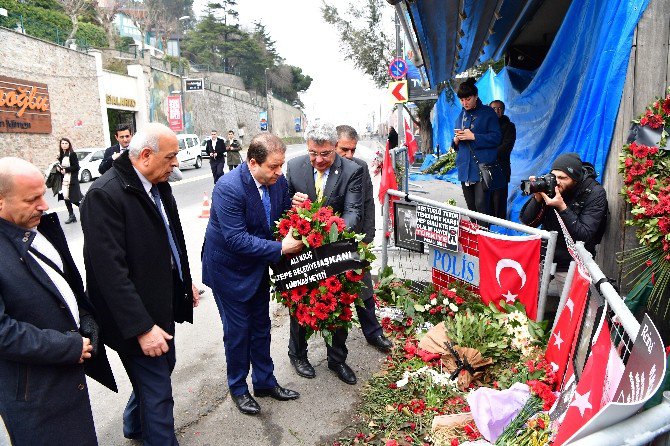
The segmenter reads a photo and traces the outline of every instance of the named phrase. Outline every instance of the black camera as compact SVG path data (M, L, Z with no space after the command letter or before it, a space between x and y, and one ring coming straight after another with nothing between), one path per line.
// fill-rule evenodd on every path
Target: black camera
M534 193L539 193L543 192L552 198L555 194L555 188L557 184L556 176L551 173L539 176L536 176L534 180L522 180L520 187L523 195L530 195Z

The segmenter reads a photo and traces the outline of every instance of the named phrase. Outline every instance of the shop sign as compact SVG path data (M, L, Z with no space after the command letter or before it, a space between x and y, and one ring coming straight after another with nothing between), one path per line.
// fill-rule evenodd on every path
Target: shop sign
M48 88L46 84L8 77L0 75L0 133L41 133L50 134L52 129Z
M106 104L114 106L120 106L132 108L136 107L136 101L131 98L115 97L117 96L106 95Z

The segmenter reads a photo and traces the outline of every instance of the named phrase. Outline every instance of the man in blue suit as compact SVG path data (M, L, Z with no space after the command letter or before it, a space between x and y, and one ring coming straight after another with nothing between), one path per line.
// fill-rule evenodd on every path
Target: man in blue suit
M258 414L261 408L249 392L246 380L251 365L254 397L270 397L282 401L299 398L299 393L279 386L274 375L274 367L270 353L270 318L269 313L270 287L269 264L278 261L282 254L298 253L304 245L301 240L294 239L290 234L280 242L273 239L272 226L291 205L287 182L282 173L286 148L279 138L269 133L262 133L251 140L247 155L247 162L219 180L213 191L211 214L205 237L203 253L203 282L212 288L223 325L228 383L231 395L239 410L245 414Z

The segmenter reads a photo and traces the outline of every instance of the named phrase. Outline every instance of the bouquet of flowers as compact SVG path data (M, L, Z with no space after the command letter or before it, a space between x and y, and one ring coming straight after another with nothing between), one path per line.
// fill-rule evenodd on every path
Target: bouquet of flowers
M349 240L356 243L358 257L364 267L339 274L281 291L277 290L274 294L275 300L286 306L291 314L306 330L307 339L316 332L320 332L328 344L332 344L332 333L339 328L351 328L353 315L351 304L363 305L360 295L364 285L362 281L365 271L370 269L370 264L375 258L368 246L361 242L363 236L345 230L344 220L333 212L332 207L322 206L322 202L313 202L307 200L300 205L289 210L277 223L275 235L279 241L291 231L294 238L301 239L307 248L312 249L340 241Z
M629 298L636 298L635 294L644 291L646 283L653 283L653 289L649 298L649 308L663 318L670 314L670 302L666 292L670 286L670 175L670 153L667 149L667 130L670 126L670 89L665 98L660 98L653 102L639 119L633 122L639 125L660 132L660 140L658 146L646 146L636 142L624 145L619 160L619 170L624 176L624 185L622 191L625 199L631 206L632 219L626 221L626 225L637 226L636 234L642 246L623 253L622 259L625 263L625 274L634 276L630 283L635 286L633 292L629 293Z
M375 156L371 163L372 171L373 175L375 176L379 175L382 169L383 163L383 156L384 156L382 152L378 150L377 152L376 150Z

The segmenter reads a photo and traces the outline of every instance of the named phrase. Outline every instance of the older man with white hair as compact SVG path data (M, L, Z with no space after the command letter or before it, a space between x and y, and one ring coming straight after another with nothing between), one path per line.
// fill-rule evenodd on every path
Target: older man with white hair
M91 186L81 207L82 228L84 233L84 255L88 292L99 313L104 343L117 351L134 388L123 415L123 433L126 438L141 438L145 445L177 445L174 426L171 374L176 362L174 338L175 322L192 322L193 308L198 302L198 291L192 285L184 237L175 200L167 180L178 163L176 156L179 149L176 135L164 125L151 122L133 137L128 150L115 160L112 167Z
M37 167L19 158L8 157L0 159L0 292L0 413L13 445L96 445L97 441L85 376L85 372L116 391L116 387L103 347L97 346L98 328L92 317L93 308L85 293L81 278L73 260L57 215L44 213L49 209L44 197L46 189L44 178Z
M290 193L294 205L298 205L308 198L312 201L323 200L324 206L331 206L335 212L341 215L349 229L359 232L362 228L363 206L362 184L363 170L358 164L340 156L336 151L338 136L336 129L333 125L322 121L317 121L306 129L304 138L307 144L307 154L290 160L287 165L287 177ZM293 316L290 325L289 357L298 375L307 378L314 378L317 374L307 358L307 348L306 331ZM348 333L343 329L334 331L332 345L327 345L328 368L336 373L340 380L348 384L356 384L356 375L345 362L348 352L345 344Z

